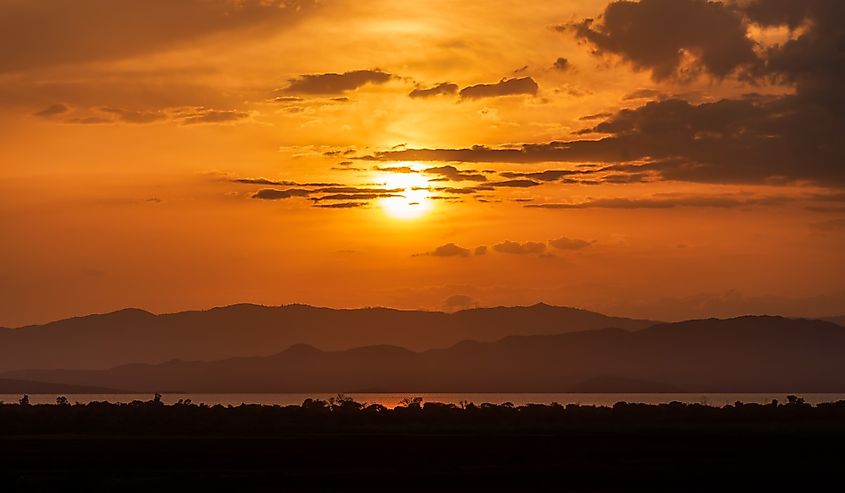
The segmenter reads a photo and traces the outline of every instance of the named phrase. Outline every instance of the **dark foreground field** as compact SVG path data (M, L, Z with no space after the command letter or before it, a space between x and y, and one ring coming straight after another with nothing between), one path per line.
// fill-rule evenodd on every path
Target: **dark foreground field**
M277 407L264 406L210 407L181 404L166 406L154 401L124 405L104 404L39 406L0 405L0 491L171 491L630 491L777 490L837 489L845 452L845 402L810 407L797 400L787 404L727 406L723 408L678 404L654 406L620 404L608 409L585 406L467 406L463 408L413 402L393 410L341 400L329 403L311 401L301 406Z

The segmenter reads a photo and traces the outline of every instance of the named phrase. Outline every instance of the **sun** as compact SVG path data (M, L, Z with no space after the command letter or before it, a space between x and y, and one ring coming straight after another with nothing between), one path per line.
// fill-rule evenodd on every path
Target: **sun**
M393 191L392 196L381 198L379 203L387 214L398 219L413 219L421 217L432 208L431 192L428 178L417 171L407 172L393 172L387 171L377 177L377 181L384 184L385 188ZM410 167L412 170L416 169L415 165Z

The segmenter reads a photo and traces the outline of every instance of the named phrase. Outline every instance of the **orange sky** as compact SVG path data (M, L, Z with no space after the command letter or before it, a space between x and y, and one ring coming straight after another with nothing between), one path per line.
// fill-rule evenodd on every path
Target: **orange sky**
M842 74L807 68L780 54L798 41L826 39L824 16L808 6L797 22L768 5L735 8L693 0L646 0L626 10L602 0L441 2L228 0L32 2L0 1L0 326L15 326L131 306L166 312L242 302L440 309L544 302L582 307L611 314L667 319L763 312L815 316L845 313L845 175L841 148L843 98L825 89L839 84ZM618 29L620 19L634 26L629 32ZM653 28L668 18L673 29Z

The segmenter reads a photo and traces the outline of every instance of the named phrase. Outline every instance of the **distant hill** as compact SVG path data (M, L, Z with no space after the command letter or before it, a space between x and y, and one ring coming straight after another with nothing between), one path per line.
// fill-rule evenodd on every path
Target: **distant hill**
M578 309L540 304L527 307L480 308L450 313L371 308L343 310L297 305L274 307L243 304L208 310L156 315L139 309L127 309L111 313L73 318L36 326L0 331L0 371L27 368L73 368L102 369L133 362L158 363L173 359L212 360L238 356L271 355L297 344L309 344L328 350L339 350L375 344L395 345L417 350L449 346L463 340L493 341L509 335L554 334L611 327L635 330L650 326L656 322L612 317Z
M566 392L604 384L600 391L632 391L632 382L647 382L652 389L675 389L693 392L845 392L845 328L825 321L788 319L777 317L743 317L726 320L709 319L658 325L639 331L604 329L545 336L512 336L493 343L462 342L449 348L415 352L400 347L379 345L327 353L306 345L297 345L270 357L236 358L212 362L171 361L160 365L132 364L105 371L63 370L15 371L4 377L132 389L137 391L236 392L357 392L370 391L425 392Z
M842 316L825 318L823 320L831 322L841 326L845 327L845 315Z
M17 394L21 395L26 394L108 394L121 393L122 391L110 388L68 384L43 382L0 378L0 394Z

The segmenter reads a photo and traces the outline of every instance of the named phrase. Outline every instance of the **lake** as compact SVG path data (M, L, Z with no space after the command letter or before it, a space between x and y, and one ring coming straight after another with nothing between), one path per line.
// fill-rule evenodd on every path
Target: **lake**
M621 401L636 403L656 404L672 402L697 403L720 406L740 401L746 403L768 403L775 399L781 402L786 402L787 393L501 393L347 393L343 395L363 403L377 403L391 408L400 404L404 398L421 397L424 402L435 402L457 404L463 402L500 404L510 402L517 406L531 403L544 404L552 403L609 406ZM338 395L329 393L230 393L226 394L200 393L171 393L162 395L163 402L170 405L181 399L190 399L194 404L223 405L257 404L272 405L299 405L307 398L327 400ZM71 403L86 403L96 401L120 402L125 403L135 400L152 400L153 394L65 394ZM794 392L811 404L845 400L845 394ZM29 394L31 404L55 404L57 394ZM16 403L22 396L15 394L0 394L0 402Z

